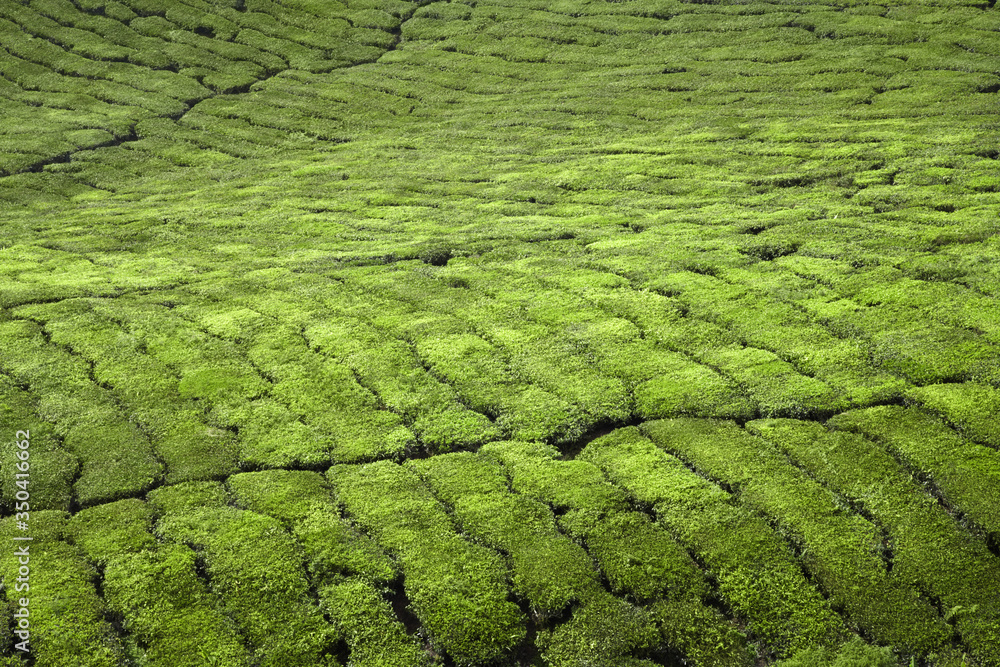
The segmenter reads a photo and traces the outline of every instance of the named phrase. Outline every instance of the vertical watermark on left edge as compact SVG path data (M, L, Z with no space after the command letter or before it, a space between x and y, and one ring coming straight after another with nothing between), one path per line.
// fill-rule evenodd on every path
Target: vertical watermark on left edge
M18 569L14 591L25 596L15 600L14 633L20 641L15 643L15 648L22 652L29 653L30 623L29 600L30 551L29 546L32 539L29 535L30 501L29 483L30 477L30 431L16 431L15 440L16 447L15 482L15 526L22 534L13 536L13 546L18 565Z

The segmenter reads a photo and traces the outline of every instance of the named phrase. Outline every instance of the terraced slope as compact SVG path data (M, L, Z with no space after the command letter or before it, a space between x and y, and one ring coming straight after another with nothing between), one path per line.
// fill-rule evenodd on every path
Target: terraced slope
M0 665L48 667L259 666L797 666L820 665L1000 667L1000 12L992 1L756 2L457 0L0 0L0 576Z

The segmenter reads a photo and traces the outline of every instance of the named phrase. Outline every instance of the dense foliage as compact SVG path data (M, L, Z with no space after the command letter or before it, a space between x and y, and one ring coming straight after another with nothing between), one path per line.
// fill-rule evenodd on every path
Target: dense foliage
M774 0L419 0L0 0L0 576L0 665L49 667L530 665L615 667L1000 666L1000 11L991 0ZM31 654L17 650L14 535L31 534ZM30 531L17 526L16 430L31 429Z

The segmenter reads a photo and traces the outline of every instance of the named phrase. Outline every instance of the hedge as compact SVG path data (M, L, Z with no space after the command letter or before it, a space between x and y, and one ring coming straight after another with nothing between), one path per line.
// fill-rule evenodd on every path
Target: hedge
M819 424L794 420L762 420L747 423L747 429L773 442L818 481L865 508L888 532L893 544L893 576L911 582L932 599L940 600L948 621L953 623L970 652L985 664L1000 664L996 646L1000 645L1000 606L992 593L1000 580L1000 566L984 544L958 525L889 453L858 435L841 431L829 432Z
M453 521L415 474L390 461L361 465L335 465L327 472L339 502L356 523L399 560L403 570L403 585L414 611L426 629L432 642L458 661L486 661L496 658L520 643L525 637L525 619L517 606L507 600L509 589L503 564L496 552L466 541L456 531Z
M577 458L598 467L612 483L624 489L635 502L654 509L658 520L677 540L712 571L716 579L720 596L746 622L748 627L780 656L787 656L800 649L819 645L834 646L847 637L847 630L842 619L830 609L829 604L805 577L789 546L763 519L735 503L727 492L689 470L677 459L663 451L632 426L589 443Z

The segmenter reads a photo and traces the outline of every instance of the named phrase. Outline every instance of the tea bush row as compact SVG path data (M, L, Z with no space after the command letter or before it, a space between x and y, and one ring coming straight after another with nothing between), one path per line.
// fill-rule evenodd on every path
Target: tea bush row
M66 455L52 454L52 463L62 461L59 467L50 469L55 485L48 493L58 493L59 470L64 475L71 470L78 473L72 484L73 497L84 507L142 493L161 481L164 471L149 438L130 421L131 412L123 409L116 395L93 380L90 367L86 361L47 341L40 326L24 321L8 321L0 324L0 337L4 351L0 364L13 380L26 384L39 399L34 414L52 424L53 432L58 435Z
M212 427L240 431L236 442L240 466L279 466L293 464L322 465L330 460L322 432L301 422L295 414L272 396L273 385L252 365L243 349L231 342L210 336L188 321L177 316L178 307L193 306L185 296L175 296L168 307L162 304L164 297L144 298L123 297L108 304L96 304L95 312L120 322L125 333L134 338L146 355L160 363L177 379L176 391L179 398L196 402Z
M383 9L317 7L305 12L264 2L254 11L239 11L204 3L136 4L137 14L118 2L91 8L91 14L71 2L48 1L8 5L0 10L0 30L6 37L2 57L5 77L14 83L7 95L16 100L31 100L33 89L50 93L39 100L45 108L58 107L59 94L75 95L74 107L92 106L97 115L76 117L87 126L112 130L108 122L126 110L132 122L144 118L180 115L194 104L215 94L244 90L254 83L289 67L312 71L326 71L376 58L394 43L389 31L398 28L402 8L383 2ZM5 171L10 174L59 157L66 149L51 147L38 154L7 161ZM59 126L48 120L41 128L50 145L59 141ZM113 104L109 110L88 103L88 99Z
M115 106L124 107L129 117L135 119L152 114L170 114L182 112L186 107L179 101L152 93L141 91L109 81L90 81L81 77L66 77L58 75L47 67L33 63L10 54L5 49L0 55L0 74L10 78L23 90L70 95L85 95L95 100Z
M30 435L27 464L30 473L18 478L18 464L24 465L17 454L21 451L17 444L21 439L12 436L0 443L0 460L5 470L10 472L0 484L0 492L5 514L12 514L18 505L25 506L16 498L19 492L26 491L31 496L26 506L32 510L54 510L69 511L73 497L73 485L80 466L80 460L62 447L54 425L40 418L37 412L39 397L16 386L7 375L0 375L0 421L16 434L23 429Z
M687 469L679 460L664 451L631 427L593 441L578 455L577 461L590 463L600 469L611 483L624 490L634 501L654 509L659 523L693 554L716 579L720 596L735 613L746 619L747 627L779 656L788 656L797 650L820 645L835 646L847 637L847 627L803 573L789 545L758 515L735 502L727 492Z
M354 318L329 316L324 314L306 325L305 336L312 346L326 354L330 354L352 368L360 383L371 390L389 408L401 415L429 452L439 453L458 448L471 448L496 438L499 434L497 427L484 416L465 407L452 387L436 378L425 369L408 344Z
M333 629L325 620L319 607L311 598L302 557L293 538L284 530L277 519L228 506L226 490L218 482L191 482L155 489L147 497L159 517L154 531L167 542L191 544L203 554L207 577L213 590L224 602L224 608L255 652L254 658L263 665L315 665L329 663L330 646L335 636Z
M852 404L864 405L898 396L904 383L872 366L868 358L868 351L861 342L840 339L791 304L768 298L766 308L759 307L762 296L758 291L748 287L759 274L751 270L730 269L725 272L725 281L708 276L672 275L659 284L676 293L677 298L689 308L688 312L728 329L745 342L776 354L784 360L791 362L797 370L827 384ZM837 406L837 398L817 384L814 390L827 394L816 403ZM801 384L814 384L797 378Z
M549 331L539 328L537 336L547 336L554 356L587 359L601 376L617 380L634 399L634 407L624 402L630 413L645 417L687 413L714 407L715 402L707 399L717 397L733 406L745 401L733 385L709 367L695 362L683 354L655 345L643 338L641 330L626 319L609 318L607 313L588 302L592 292L605 292L592 282L581 294L571 294L559 289L552 289L569 271L565 264L536 259L502 266L487 264L466 266L464 262L456 261L435 275L440 281L459 280L469 285L471 301L477 292L484 291L498 303L490 311L506 307L506 313L495 318L506 323L524 320L544 325ZM620 411L591 416L591 421L625 421L629 416ZM529 344L518 342L532 350L540 348L542 343ZM595 272L591 272L592 279L600 281ZM485 304L485 299L480 298L475 305ZM603 274L604 279L610 279L614 274Z
M131 659L151 665L165 665L213 660L243 666L251 664L251 658L231 620L224 615L219 600L199 574L199 555L188 546L181 544L160 544L152 534L154 513L148 504L137 499L128 499L86 509L74 515L67 524L65 535L101 570L103 596L109 612L120 618L126 634L125 649Z
M160 362L143 352L140 341L124 332L116 323L98 314L86 300L67 300L55 303L20 307L21 315L42 321L53 342L66 346L92 364L94 380L111 388L116 401L128 410L130 415L149 436L151 444L165 466L165 479L169 483L190 479L222 478L236 471L236 441L229 432L212 428L205 422L202 411L195 401L179 396L177 377Z
M682 459L710 478L733 489L742 504L761 511L803 552L802 561L805 568L824 591L835 609L841 609L869 636L880 642L911 653L926 653L940 647L951 633L937 616L936 610L913 589L889 572L879 553L883 546L878 526L856 514L847 512L827 490L786 461L784 456L760 439L751 436L731 422L685 419L643 423L642 430L652 441L669 453Z
M1000 476L1000 459L995 449L965 440L940 421L912 407L879 406L839 414L827 422L827 427L854 432L883 444L921 479L926 478L939 490L950 506L962 512L973 525L986 532L994 545L1000 540L1000 525L998 488L996 481Z
M586 551L558 531L555 518L547 506L510 491L498 465L474 454L464 452L432 457L409 464L442 502L452 511L463 533L506 555L511 567L511 581L515 592L528 601L532 613L543 620L558 616L598 584L597 571Z
M404 339L395 337L385 327L390 324L404 325L411 323L413 313L397 302L375 300L369 295L347 289L327 294L320 300L315 297L323 287L330 284L328 278L317 276L302 277L292 274L287 277L289 290L295 294L294 301L273 299L270 295L260 297L248 296L240 301L301 328L303 340L322 356L329 356L350 367L361 384L373 391L380 403L400 414L406 423L426 435L428 444L447 446L447 442L437 442L434 438L458 439L468 445L483 441L494 429L482 415L477 415L463 406L452 388L429 373ZM473 441L461 440L472 436ZM454 429L454 436L446 432ZM421 324L419 315L415 322Z
M993 386L983 383L965 382L963 383L938 384L917 388L910 391L908 396L943 417L969 439L996 448L1000 439L1000 422L997 417L1000 404L1000 392Z
M911 582L932 600L938 600L973 655L985 664L999 664L996 647L1000 629L1000 609L992 592L1000 578L1000 566L984 544L962 529L886 450L855 434L841 431L828 432L820 424L791 420L761 420L747 423L747 430L771 441L819 482L865 508L887 531L893 545L893 576Z
M528 600L532 610L544 622L575 601L569 619L555 627L540 630L535 642L548 664L569 665L588 659L619 664L649 664L641 661L629 662L628 653L651 648L656 642L656 630L649 615L607 594L598 584L592 562L583 549L557 531L555 518L544 504L510 492L497 464L471 454L462 454L429 458L424 465L414 466L435 491L446 498L462 528L488 545L509 554L514 589Z
M650 382L636 389L646 410L690 409L694 393L677 395L675 385L663 386L663 373L656 379L657 370L682 371L708 391L726 396L726 383L709 369L695 365L678 355L664 351L624 349L616 336L591 343L578 332L589 326L593 336L600 336L598 326L586 323L603 314L555 290L542 289L530 282L522 286L505 279L504 292L494 292L490 301L479 295L481 289L487 292L501 283L470 283L466 289L450 290L439 281L417 276L405 281L410 286L387 286L394 298L411 299L421 308L441 310L461 318L469 327L509 353L518 373L534 384L581 408L584 424L626 421L633 411L626 387L641 379ZM633 360L647 353L655 354L662 365L633 372ZM582 354L592 358L596 371L582 372L568 362ZM559 317L581 318L565 331L557 322ZM657 400L672 399L671 404L661 407ZM628 383L630 372L643 373ZM468 283L470 278L463 276L456 279Z
M360 665L424 665L428 659L413 638L409 636L390 605L383 597L384 584L397 578L398 565L368 538L359 534L341 518L324 478L316 472L276 470L235 475L226 481L236 501L250 510L277 518L303 547L311 585L317 589L321 606L328 613L339 636L345 640L350 651L350 663Z
M240 423L259 410L259 428L254 430L261 440L256 457L265 460L292 456L311 466L322 465L328 461L349 462L401 456L413 443L413 435L397 414L379 407L376 397L358 384L349 368L312 351L299 331L257 314L246 330L238 333L248 358L272 384L269 398L257 405L249 405L250 416L235 410L228 418ZM295 437L293 449L281 441L288 436L280 432L282 423L288 424ZM300 419L306 427L294 424Z
M96 82L102 79L135 89L147 93L155 93L151 98L168 97L181 102L191 103L210 94L208 90L189 78L164 71L154 70L127 62L109 62L102 60L92 60L66 51L48 40L26 35L17 24L4 20L0 24L0 28L5 36L5 48L10 54L47 67L58 73L66 76L79 77L88 81L86 88L89 95L101 90L93 88Z
M600 567L613 592L627 595L637 601L652 602L648 609L660 630L660 639L682 653L707 664L747 664L750 659L745 637L734 631L723 617L703 603L710 592L706 580L689 554L660 526L653 523L644 514L631 510L623 492L607 483L595 466L581 460L559 461L555 448L539 444L510 442L489 443L480 450L480 455L496 460L501 464L514 492L547 504L559 515L558 525L572 537L581 542ZM595 637L594 641L609 662L622 647ZM642 635L633 635L633 651L644 647Z
M426 629L433 645L439 646L457 661L486 661L496 658L521 643L525 637L525 618L517 606L506 599L510 591L502 561L495 552L467 541L457 531L452 519L414 473L392 462L383 461L364 465L334 465L327 474L336 491L337 501L354 521L400 562L403 572L403 585L414 611Z
M122 643L105 617L107 606L93 584L97 573L79 549L63 541L68 514L62 511L44 510L30 513L30 533L17 529L14 516L0 520L0 533L11 548L5 549L0 561L4 581L9 582L4 591L6 612L17 626L16 614L25 615L18 609L27 608L28 642L24 645L36 661L55 667L77 665L88 667L111 667L119 664L124 656ZM3 648L8 657L14 652L14 643L23 639L13 634L13 641ZM32 541L13 541L13 537L21 537L29 534ZM27 556L16 553L22 547L28 550ZM20 604L22 599L27 600L27 606Z
M578 416L569 403L542 388L533 385L518 376L495 346L473 333L465 323L450 315L415 309L392 295L383 296L373 289L372 280L361 279L358 286L366 291L367 307L357 313L396 338L411 343L420 362L436 377L453 388L464 405L477 412L495 419L502 432L525 438L543 438L564 434L571 429L580 429Z
M335 317L323 310L315 311L321 303L301 301L301 309L295 316L303 331L300 341L318 351L317 360L330 356L327 364L349 369L352 374L351 384L357 384L369 391L381 407L393 411L385 414L406 424L430 451L471 446L483 442L497 432L495 426L485 417L465 407L452 387L441 382L427 371L404 342L389 336L356 317ZM247 303L287 320L271 303L249 299Z
M674 367L642 386L636 388L637 397L647 405L659 400L676 400L676 381L671 381L667 373L681 371L688 378L704 378L702 388L714 399L717 395L724 403L739 405L739 394L744 392L749 398L742 410L730 416L744 416L751 413L751 405L767 414L803 414L819 409L836 409L838 397L833 390L818 380L800 374L789 364L766 350L747 348L735 345L725 346L725 339L720 339L708 349L689 335L675 335L670 337L677 345L670 345L664 337L660 339L671 349L690 355L691 361L675 353L668 356ZM686 317L683 322L684 328L705 328L713 326L693 317ZM685 274L679 273L668 278L671 291L677 291L675 284L684 281ZM608 341L605 346L623 352L620 341ZM656 325L661 331L673 327L661 319ZM581 345L575 341L562 347L572 351ZM593 300L598 289L587 291L586 298ZM525 299L534 292L524 289L520 298ZM693 389L689 389L687 403L693 403ZM682 403L677 412L693 409ZM580 313L580 301L574 303L575 312ZM731 379L728 388L720 376ZM593 355L611 353L595 349ZM597 367L603 370L605 366L595 358ZM602 311L590 309L594 317ZM659 409L671 410L669 403ZM656 392L649 396L646 391ZM574 328L584 326L577 323Z

